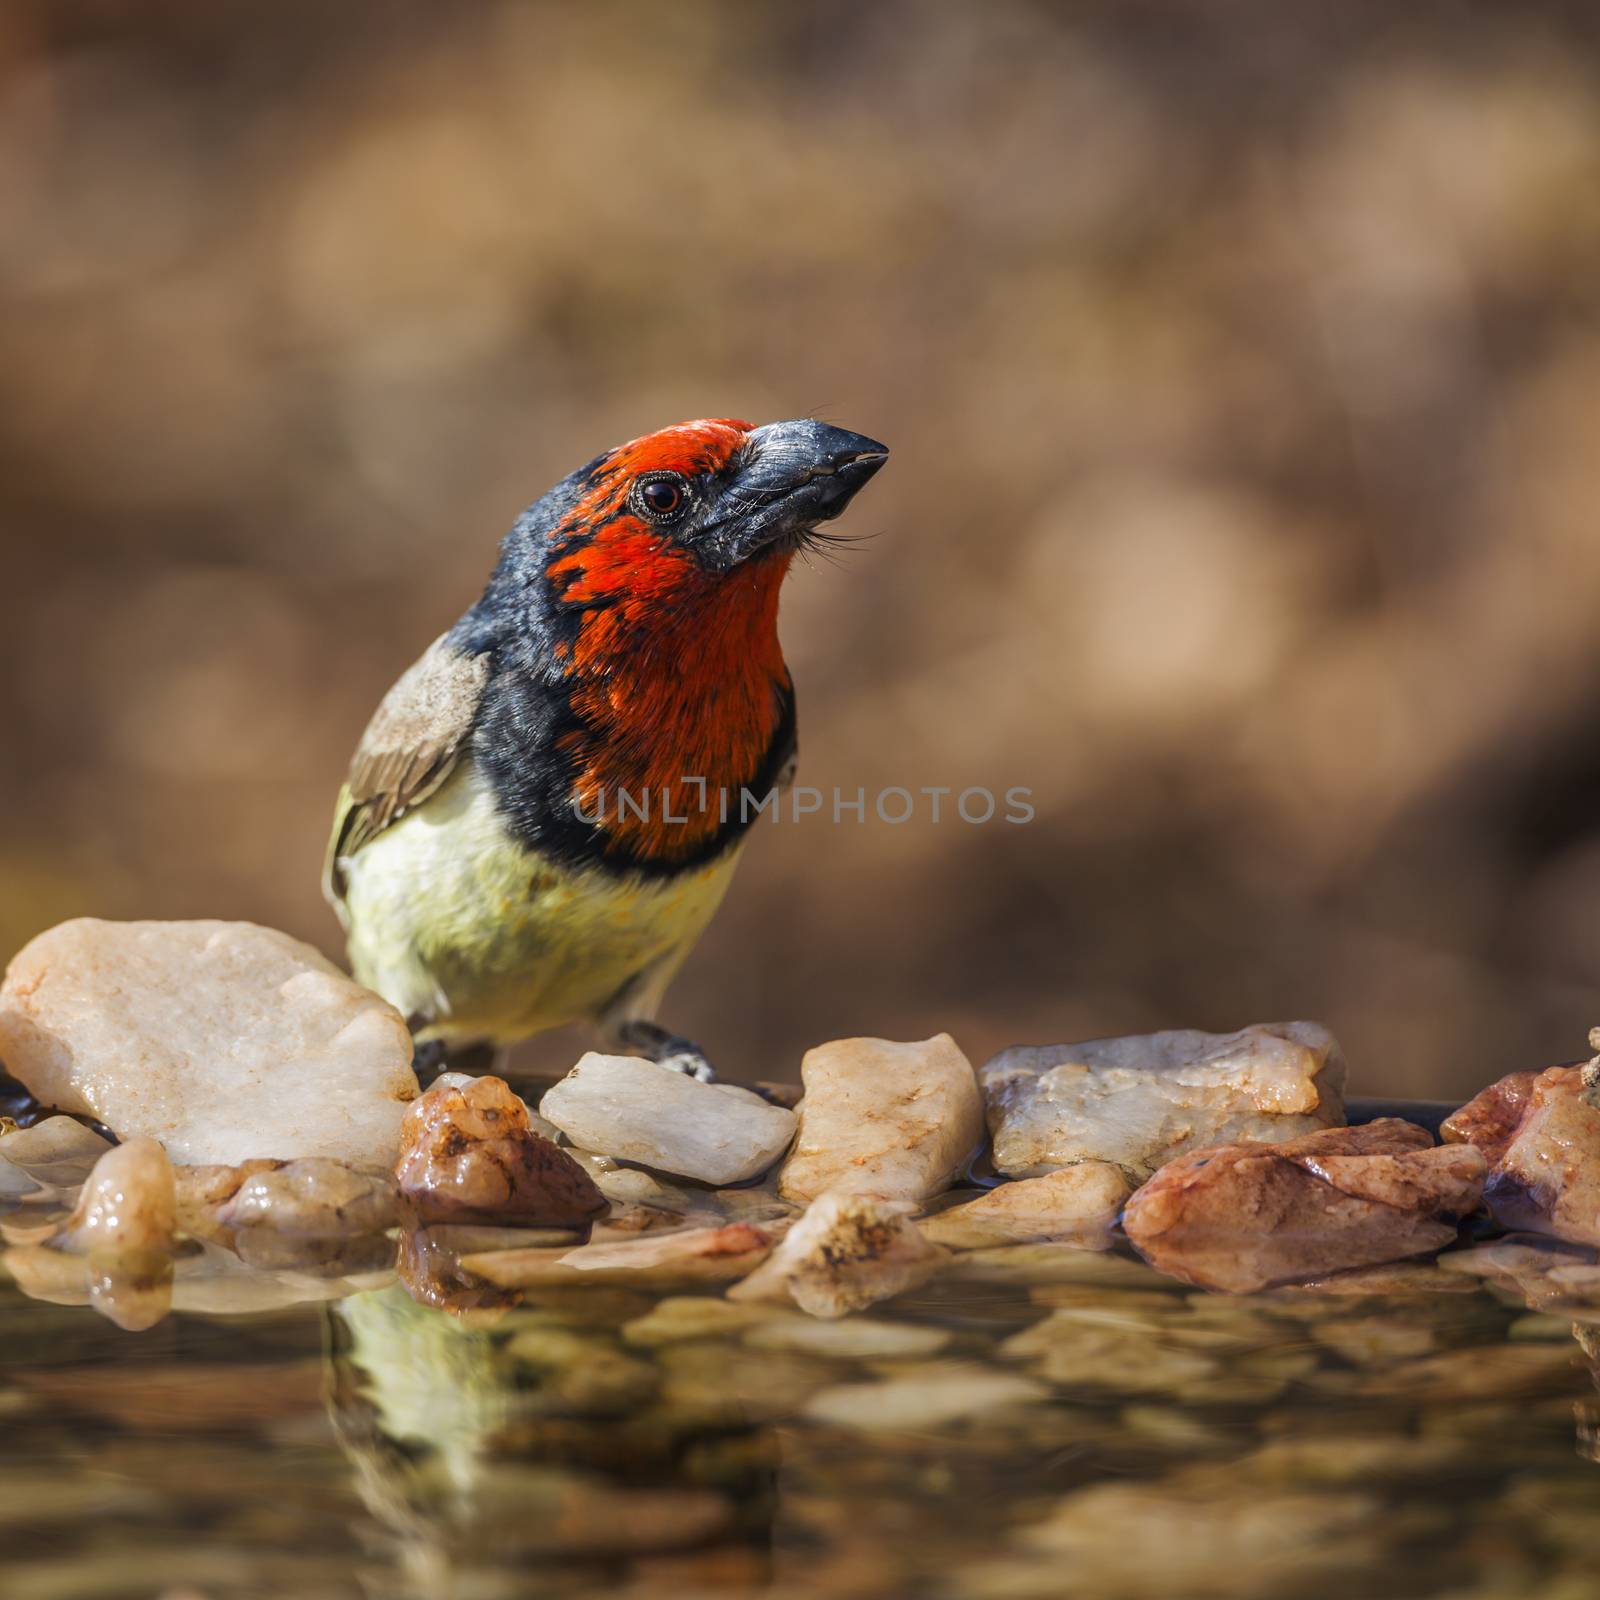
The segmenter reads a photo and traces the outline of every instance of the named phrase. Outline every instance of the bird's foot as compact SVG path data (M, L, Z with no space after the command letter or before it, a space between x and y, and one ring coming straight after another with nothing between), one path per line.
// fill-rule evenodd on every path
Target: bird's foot
M628 1048L645 1056L657 1065L707 1083L716 1082L716 1074L704 1051L692 1042L653 1023L636 1021L624 1025L619 1031L620 1041Z
M414 1043L412 1069L421 1084L425 1086L446 1069L448 1054L445 1044L440 1039Z
M461 1072L476 1076L492 1072L496 1064L496 1051L494 1046L486 1042L451 1045L436 1039L414 1043L412 1068L421 1086L426 1090L444 1071Z
M687 1041L683 1041L685 1048L655 1059L657 1065L707 1083L716 1082L716 1073L705 1055Z

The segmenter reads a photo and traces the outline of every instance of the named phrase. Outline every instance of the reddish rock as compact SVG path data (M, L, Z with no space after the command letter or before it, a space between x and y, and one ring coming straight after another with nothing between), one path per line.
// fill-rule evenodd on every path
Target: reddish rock
M1510 1073L1490 1085L1446 1119L1441 1126L1441 1138L1448 1143L1469 1143L1480 1149L1491 1164L1498 1162L1516 1135L1526 1115L1535 1084L1542 1074L1531 1070Z
M1542 1072L1514 1072L1490 1086L1447 1119L1440 1130L1446 1141L1477 1147L1490 1163L1483 1201L1503 1228L1546 1234L1573 1243L1600 1247L1600 1111L1583 1100L1583 1068L1557 1065Z
M1486 1166L1480 1151L1465 1145L1433 1146L1425 1130L1398 1119L1383 1119L1360 1127L1328 1129L1278 1144L1221 1146L1184 1156L1165 1165L1129 1202L1123 1222L1129 1238L1154 1267L1186 1282L1239 1293L1409 1257L1439 1248L1456 1238L1457 1220L1479 1203Z
M560 1226L582 1225L604 1208L606 1202L588 1174L560 1148L531 1130L527 1108L502 1079L485 1075L462 1085L436 1085L414 1103L403 1120L400 1157L394 1170L402 1192L421 1222L524 1220Z

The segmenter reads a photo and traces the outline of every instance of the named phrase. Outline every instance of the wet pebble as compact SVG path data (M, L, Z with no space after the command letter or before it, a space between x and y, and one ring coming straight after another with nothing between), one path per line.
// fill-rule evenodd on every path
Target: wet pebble
M779 1242L769 1258L729 1294L736 1300L790 1300L815 1317L837 1317L910 1289L930 1278L946 1260L946 1251L924 1240L915 1225L901 1210L858 1196L828 1194L815 1201Z
M748 1350L739 1346L705 1341L687 1341L661 1347L655 1355L663 1374L659 1403L669 1417L704 1427L787 1420L817 1391L837 1383L848 1369L834 1361L787 1352Z
M1053 1558L1051 1566L1033 1570L1054 1576L1054 1587L1031 1589L1013 1580L1001 1587L973 1572L964 1591L977 1597L1010 1594L1223 1597L1229 1600L1286 1594L1307 1577L1323 1581L1341 1570L1357 1570L1377 1560L1390 1537L1379 1517L1382 1507L1373 1496L1357 1493L1256 1493L1245 1497L1157 1482L1097 1484L1070 1494L1048 1517L1020 1532L1019 1546Z
M1412 1322L1396 1317L1358 1317L1310 1325L1308 1331L1317 1342L1351 1364L1359 1366L1377 1366L1393 1360L1424 1356L1435 1352L1440 1342L1437 1330L1425 1324Z
M606 1204L591 1179L568 1154L530 1129L528 1109L501 1078L479 1077L462 1086L448 1084L430 1089L407 1111L401 1131L401 1152L394 1171L403 1195L421 1222L518 1221L564 1226L587 1223Z
M1538 1396L1561 1392L1577 1392L1586 1379L1576 1364L1577 1349L1537 1342L1465 1347L1374 1371L1363 1386L1365 1394L1403 1396L1410 1404L1438 1405L1451 1402Z
M126 1253L145 1252L169 1254L174 1246L176 1227L176 1192L172 1166L160 1144L149 1138L136 1137L103 1153L84 1183L76 1208L57 1242L60 1248L86 1252Z
M1028 1362L1029 1370L1042 1379L1067 1388L1129 1395L1171 1393L1215 1379L1221 1370L1218 1360L1199 1351L1172 1347L1139 1319L1070 1311L1056 1311L1035 1325L1003 1341L999 1353L1008 1360Z
M1137 1288L1167 1285L1178 1291L1185 1286L1143 1263L1120 1256L1059 1242L1042 1242L963 1251L949 1264L953 1276L977 1282L1018 1284L1033 1288L1059 1283L1078 1284L1102 1284Z

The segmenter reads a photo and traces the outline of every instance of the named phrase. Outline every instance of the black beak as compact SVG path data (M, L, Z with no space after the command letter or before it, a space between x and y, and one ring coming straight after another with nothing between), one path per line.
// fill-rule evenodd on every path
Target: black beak
M752 431L734 473L724 489L714 523L699 543L702 558L721 571L778 542L798 543L812 528L841 514L857 492L885 463L888 449L874 440L808 418L764 425Z

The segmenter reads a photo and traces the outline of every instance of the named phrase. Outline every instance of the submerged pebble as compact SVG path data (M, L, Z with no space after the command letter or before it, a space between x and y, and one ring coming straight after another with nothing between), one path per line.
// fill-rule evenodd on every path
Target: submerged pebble
M755 1350L706 1341L685 1341L661 1347L655 1358L663 1374L659 1400L667 1418L676 1426L701 1427L745 1426L752 1422L788 1421L816 1392L838 1383L849 1369L838 1362L799 1354Z
M350 1277L394 1269L396 1260L397 1242L385 1234L369 1234L346 1237L321 1237L290 1234L265 1227L241 1228L235 1233L233 1249L246 1264L272 1272L297 1272L319 1277Z
M840 1320L823 1320L791 1314L781 1314L758 1321L743 1332L743 1343L750 1348L795 1352L850 1360L875 1361L926 1357L942 1350L951 1343L951 1332L940 1327L858 1316Z
M1377 1366L1394 1359L1413 1358L1433 1353L1440 1344L1439 1330L1425 1323L1410 1322L1396 1315L1349 1318L1310 1325L1308 1331L1316 1341L1355 1366Z
M775 1314L765 1305L740 1303L706 1296L664 1297L644 1316L625 1325L622 1331L624 1339L635 1345L653 1347L689 1340L722 1338L742 1333L745 1329L771 1318Z
M1530 1342L1487 1346L1469 1346L1412 1361L1392 1363L1370 1374L1362 1388L1364 1394L1399 1397L1412 1404L1436 1404L1491 1399L1509 1399L1578 1391L1588 1380L1578 1365L1578 1347Z
M1010 1408L1035 1404L1050 1399L1050 1391L1043 1385L1020 1376L975 1365L970 1367L931 1371L872 1383L854 1383L824 1390L809 1400L804 1409L809 1419L836 1427L865 1432L935 1428L975 1417L989 1418Z
M1344 1569L1358 1569L1374 1561L1390 1536L1380 1520L1381 1503L1371 1495L1357 1493L1259 1492L1246 1497L1220 1495L1207 1485L1156 1483L1098 1483L1069 1494L1048 1517L1021 1532L1023 1547L1052 1557L1053 1586L1043 1590L1016 1588L1012 1593L1137 1596L1178 1595L1233 1600L1286 1594L1309 1576L1324 1580ZM971 1594L1002 1593L976 1582Z
M1074 1243L1039 1242L1021 1245L999 1246L963 1252L954 1258L950 1270L953 1275L966 1280L994 1283L1014 1283L1031 1287L1053 1284L1099 1284L1153 1287L1165 1284L1176 1289L1174 1282L1138 1260L1085 1249Z
M1129 1395L1176 1393L1212 1379L1222 1370L1217 1358L1202 1351L1178 1347L1140 1318L1062 1310L1003 1341L999 1353L1006 1359L1025 1362L1036 1376L1069 1389Z

